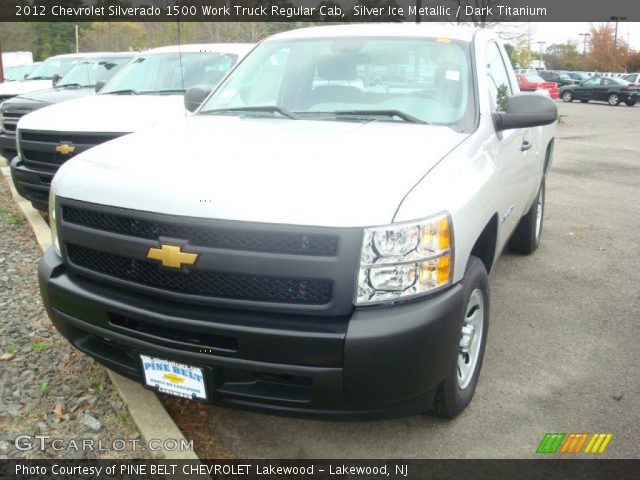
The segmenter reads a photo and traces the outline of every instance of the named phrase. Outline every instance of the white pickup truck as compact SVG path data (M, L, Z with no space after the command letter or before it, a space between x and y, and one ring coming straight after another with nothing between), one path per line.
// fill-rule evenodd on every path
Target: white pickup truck
M239 64L190 117L100 145L64 164L53 180L49 206L54 243L40 262L39 277L44 303L55 326L77 347L112 369L154 390L195 400L276 413L325 417L395 416L430 411L451 419L469 404L477 384L489 327L488 275L505 245L525 255L537 249L542 231L546 176L552 159L557 108L547 97L520 93L505 51L489 31L450 26L382 24L321 27L285 32L266 39ZM196 89L185 94L187 105L198 105L206 93Z
M61 164L91 147L126 134L144 129L172 118L186 116L183 95L185 90L196 85L211 88L223 78L237 61L252 48L253 44L228 44L201 44L161 47L143 52L114 75L107 83L99 82L95 87L99 94L58 103L27 114L20 118L17 127L18 156L11 161L11 173L17 191L31 202L35 208L47 212L49 186L54 175Z

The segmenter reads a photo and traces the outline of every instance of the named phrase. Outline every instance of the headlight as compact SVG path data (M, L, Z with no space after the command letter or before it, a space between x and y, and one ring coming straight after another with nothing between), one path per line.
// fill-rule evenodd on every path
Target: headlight
M453 250L451 222L449 214L441 214L425 220L400 224L365 229L359 268L356 304L361 305L402 300L426 293L449 284L452 280Z
M51 188L49 194L49 223L51 234L52 240L52 244L57 254L61 257L61 251L58 239L57 230L56 214L55 203L55 194L53 188Z

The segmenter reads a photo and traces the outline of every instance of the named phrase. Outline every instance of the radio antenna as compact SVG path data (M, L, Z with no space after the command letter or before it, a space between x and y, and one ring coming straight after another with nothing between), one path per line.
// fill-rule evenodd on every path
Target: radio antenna
M184 72L182 59L181 44L181 32L180 19L178 16L177 23L178 48L179 60L180 74L181 84L183 95L186 93L185 89ZM187 116L187 112L185 108L184 116Z

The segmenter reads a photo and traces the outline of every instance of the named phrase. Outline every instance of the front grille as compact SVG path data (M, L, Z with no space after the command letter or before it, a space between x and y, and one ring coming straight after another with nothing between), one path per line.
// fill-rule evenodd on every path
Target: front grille
M62 143L66 143L82 145L96 145L118 137L124 134L119 133L106 133L102 134L88 133L58 132L44 132L25 130L21 132L21 140L31 142L40 142L51 143L55 145Z
M94 133L89 134L62 132L45 132L22 130L19 133L19 137L22 160L27 165L35 169L55 172L62 164L76 155L95 146L121 136L123 134L115 133L96 134ZM65 154L56 151L56 148L62 144L66 144L75 148L75 151Z
M7 133L11 134L15 134L18 121L20 120L20 118L30 112L30 110L14 110L10 111L2 111L2 122L3 130Z
M334 256L337 251L338 241L336 236L292 233L274 233L259 231L240 230L228 228L216 228L179 225L170 223L145 220L125 216L104 213L67 206L62 209L64 221L71 223L105 231L137 237L156 240L160 237L164 237L188 240L189 244L216 248L263 252L326 256Z
M76 266L123 280L127 280L141 285L180 293L219 298L281 303L319 305L327 304L331 300L332 290L332 282L327 280L286 278L269 276L235 274L200 270L182 271L165 269L154 262L124 257L67 243L66 250L69 260Z

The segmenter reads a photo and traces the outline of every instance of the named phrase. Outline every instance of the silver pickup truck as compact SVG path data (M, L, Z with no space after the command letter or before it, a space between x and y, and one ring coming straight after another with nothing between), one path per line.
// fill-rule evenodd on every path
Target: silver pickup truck
M39 263L40 288L52 322L71 343L110 368L157 391L205 402L283 414L338 418L396 416L428 411L452 419L470 403L478 381L489 327L489 273L505 246L525 255L535 251L541 239L545 198L545 176L552 161L557 108L547 97L520 93L505 50L489 31L450 26L378 24L319 27L281 33L262 41L212 93L197 87L186 92L185 103L192 114L147 131L125 136L85 151L63 165L53 180L49 204L53 244Z

